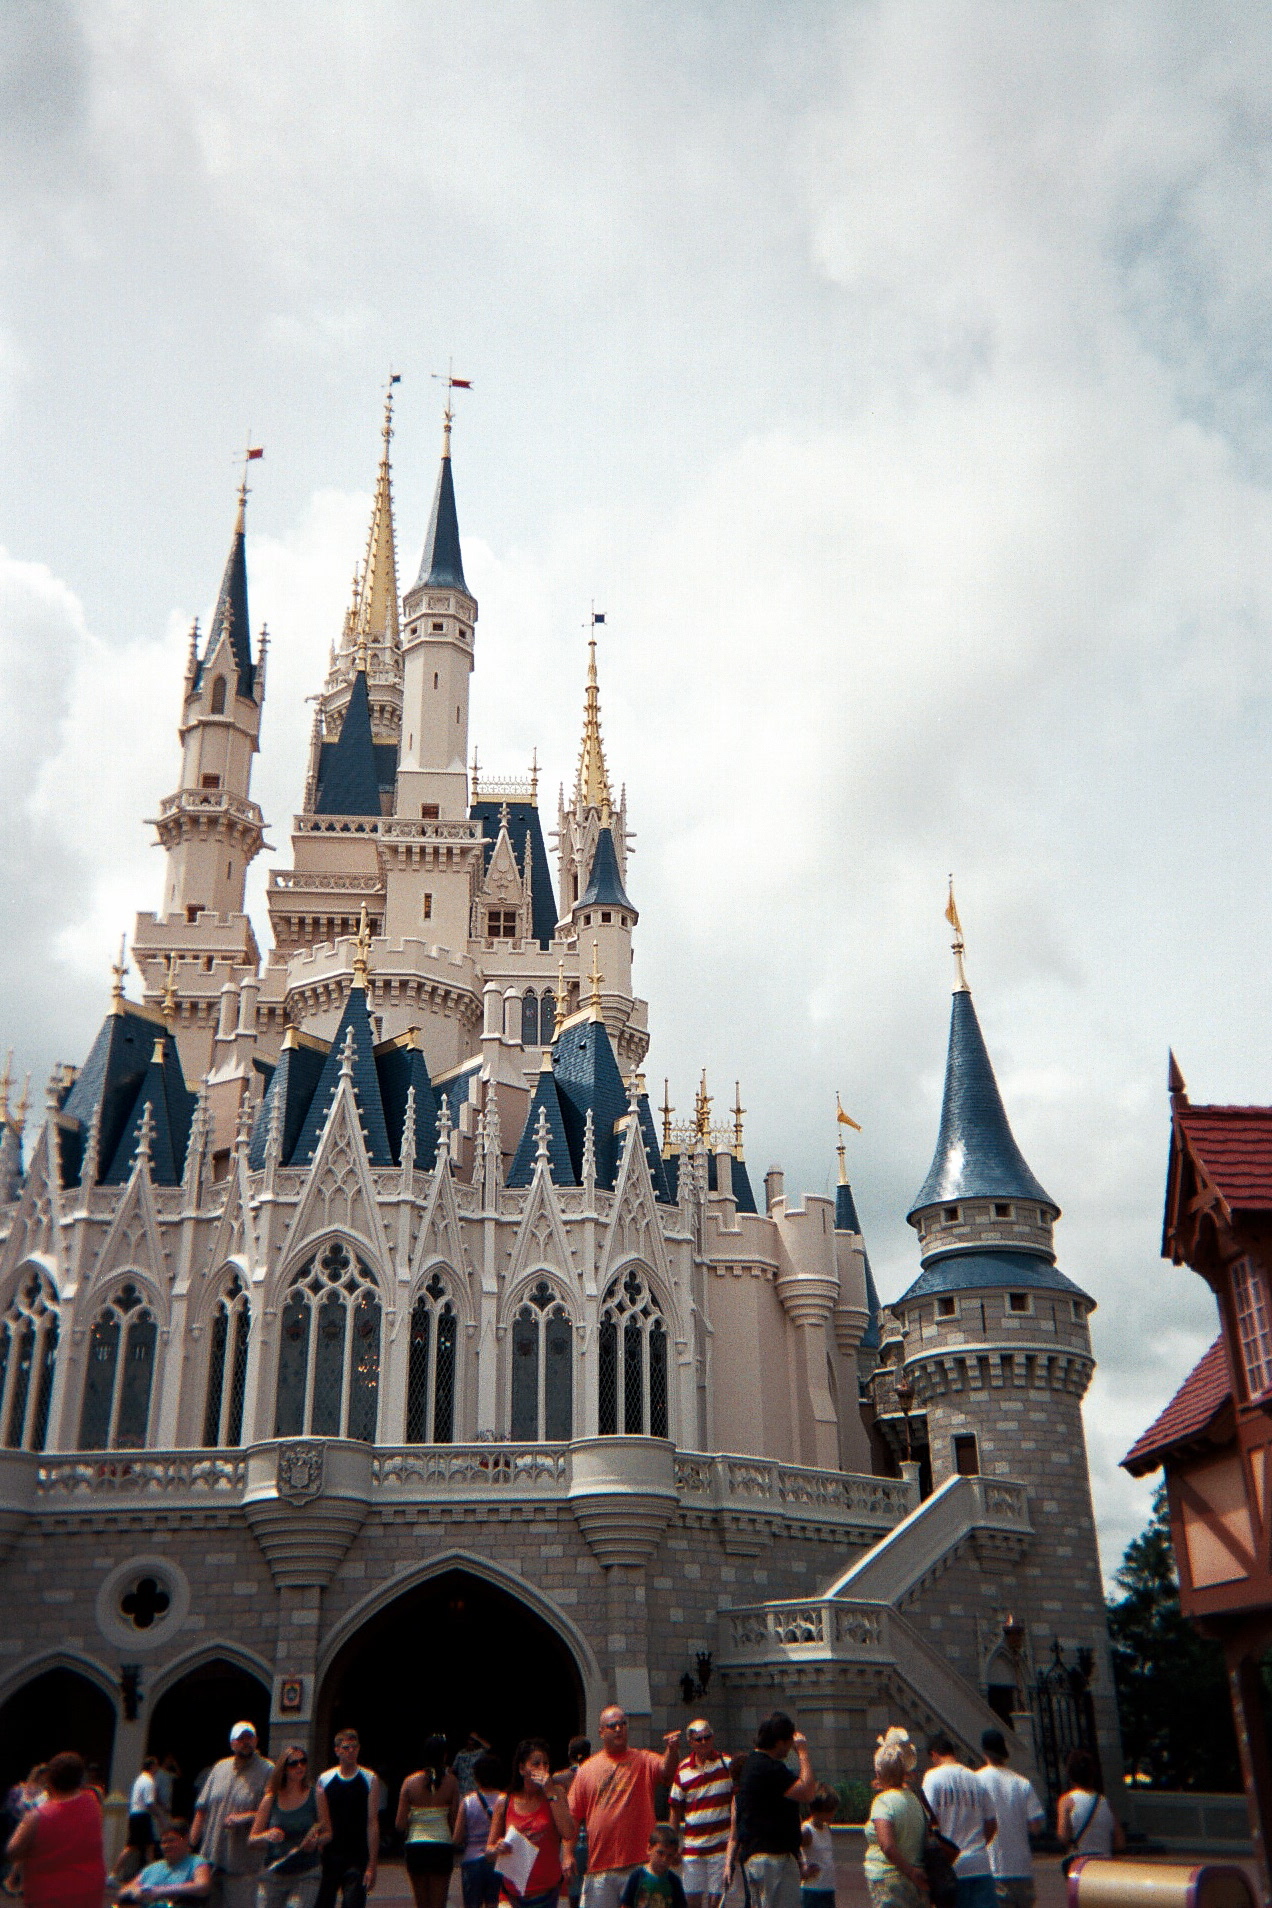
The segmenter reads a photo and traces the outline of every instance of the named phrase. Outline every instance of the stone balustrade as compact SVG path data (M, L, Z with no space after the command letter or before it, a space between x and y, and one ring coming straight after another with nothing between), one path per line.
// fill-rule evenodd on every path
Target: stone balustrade
M906 1480L780 1464L774 1460L725 1454L707 1456L680 1452L676 1459L676 1485L683 1505L706 1501L726 1507L780 1511L786 1515L829 1517L888 1531L918 1506L917 1486Z
M791 1652L812 1653L818 1658L889 1661L888 1607L864 1602L849 1602L827 1597L736 1608L720 1613L720 1662L731 1665L752 1662L770 1662Z
M134 1453L120 1452L43 1456L36 1465L36 1496L41 1508L61 1508L67 1503L130 1497L140 1500L186 1497L238 1500L242 1494L247 1472L245 1455L201 1450L189 1452Z

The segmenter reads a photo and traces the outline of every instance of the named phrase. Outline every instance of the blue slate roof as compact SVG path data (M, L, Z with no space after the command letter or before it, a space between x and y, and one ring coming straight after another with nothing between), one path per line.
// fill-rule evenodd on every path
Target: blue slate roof
M731 1155L730 1186L731 1196L735 1199L739 1212L755 1213L757 1209L754 1196L744 1160ZM711 1153L708 1157L708 1189L713 1192L718 1190L717 1154Z
M850 1183L842 1182L836 1187L836 1229L854 1232L863 1238L862 1249L863 1253L868 1322L860 1344L863 1349L877 1351L881 1343L880 1322L880 1303Z
M570 1149L561 1097L553 1072L545 1068L539 1074L527 1117L506 1182L510 1188L524 1188L531 1184L537 1157L537 1136L540 1112L546 1113L550 1177L556 1186L570 1187L578 1184Z
M580 1181L586 1112L590 1108L593 1114L597 1185L612 1191L621 1154L622 1134L615 1132L615 1125L628 1111L628 1096L603 1020L577 1017L560 1031L551 1054L576 1184Z
M587 885L574 911L591 906L619 907L626 910L638 919L637 913L623 886L611 829L603 826L599 832Z
M638 1100L638 1118L647 1162L656 1198L661 1203L672 1203L673 1196L670 1189L652 1111L647 1093L640 1093Z
M380 770L372 737L366 675L362 669L355 675L338 740L321 745L314 813L325 815L354 816L381 816Z
M414 1165L418 1170L431 1171L436 1161L438 1104L423 1051L394 1039L376 1050L375 1059L386 1126L393 1158L400 1164L408 1090L413 1087L415 1094L415 1140Z
M257 1171L264 1169L267 1139L274 1106L281 1095L283 1106L280 1164L290 1163L330 1052L329 1045L302 1036L294 1045L284 1045L261 1102L254 1125L249 1152L249 1167Z
M941 1253L926 1263L919 1277L894 1305L893 1309L927 1297L970 1290L1013 1289L1057 1292L1091 1302L1088 1295L1060 1271L1048 1257L1023 1251L974 1251Z
M1059 1210L1029 1169L1012 1135L970 993L963 989L954 992L940 1129L931 1168L907 1215L911 1222L922 1208L966 1198L1027 1198Z
M114 1156L101 1176L100 1184L123 1185L132 1173L147 1106L151 1116L150 1169L153 1183L172 1186L180 1182L181 1170L174 1153L172 1123L165 1078L166 1042L160 1041L158 1058L153 1058L134 1102L133 1110L120 1138Z
M673 1154L662 1160L664 1175L670 1203L676 1203L678 1199L678 1184L681 1160L681 1155Z
M378 788L382 796L387 793L391 798L395 790L398 761L398 744L373 742L373 754L376 766Z
M166 1035L163 1023L125 1004L107 1016L84 1064L62 1105L61 1159L63 1185L77 1185L92 1115L100 1104L98 1183L119 1183L111 1175L127 1130L134 1131L134 1144L126 1159L130 1171L142 1101L138 1104L143 1086L151 1079L153 1097L159 1097L152 1076L152 1060L156 1039ZM153 1108L156 1128L163 1122L163 1137L157 1131L152 1153L152 1171L157 1183L178 1183L183 1169L196 1096L186 1088L175 1041L165 1038L161 1075L163 1105ZM171 1160L171 1178L160 1179L161 1148L163 1158Z
M237 669L237 692L242 698L255 699L255 672L251 654L243 512L239 510L219 594L203 655L196 669L195 682L197 688L202 679L203 663L214 651L228 622L228 631Z
M558 920L551 871L537 807L528 801L507 803L509 839L520 868L524 870L526 843L529 838L532 891L532 930L535 939L546 949L552 940ZM480 821L485 840L484 867L487 872L498 835L503 804L495 801L478 801L470 808L470 819Z
M316 1151L337 1088L346 1034L351 1028L354 1036L353 1085L366 1141L368 1157L373 1166L388 1166L395 1163L389 1141L375 1058L375 1042L364 988L353 985L331 1047L327 1054L290 1163L297 1165L309 1164Z
M460 590L470 595L463 570L450 456L446 453L441 462L416 585Z

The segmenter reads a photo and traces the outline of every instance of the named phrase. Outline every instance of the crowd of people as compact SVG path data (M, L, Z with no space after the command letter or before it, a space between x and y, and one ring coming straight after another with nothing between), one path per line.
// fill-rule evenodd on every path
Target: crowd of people
M549 1744L536 1736L520 1741L506 1767L475 1734L451 1761L443 1735L426 1739L418 1768L401 1783L394 1819L415 1908L445 1908L456 1864L466 1908L619 1908L717 1908L736 1886L742 1908L836 1908L835 1856L830 1827L841 1805L836 1791L816 1779L805 1736L778 1710L761 1723L750 1752L727 1756L705 1717L690 1722L685 1756L680 1729L665 1734L661 1752L631 1746L624 1709L613 1704L600 1713L598 1750L583 1736L570 1742L568 1766L554 1772ZM192 1822L171 1813L159 1798L159 1766L149 1757L131 1792L126 1846L110 1877L103 1856L102 1792L79 1754L60 1753L9 1794L6 1889L34 1908L102 1908L108 1895L126 1908L174 1908L209 1900L214 1908L349 1908L364 1908L377 1877L386 1787L362 1762L358 1732L345 1727L334 1737L335 1764L315 1778L304 1746L286 1745L273 1763L261 1754L254 1725L241 1721L230 1731L229 1754L204 1774ZM994 1728L982 1736L984 1767L969 1769L947 1735L931 1737L926 1772L917 1780L918 1750L904 1729L891 1727L877 1742L871 1807L864 1829L864 1875L873 1908L1033 1908L1033 1840L1044 1827L1044 1810L1029 1780L1010 1768L1006 1739ZM1055 1826L1068 1856L1111 1857L1124 1841L1089 1752L1074 1751ZM667 1820L658 1819L659 1791L667 1795Z

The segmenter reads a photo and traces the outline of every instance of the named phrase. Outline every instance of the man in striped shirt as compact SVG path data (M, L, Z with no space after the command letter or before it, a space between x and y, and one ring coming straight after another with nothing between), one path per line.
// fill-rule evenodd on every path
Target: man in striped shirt
M717 1908L724 1893L724 1866L730 1826L732 1789L727 1759L716 1750L712 1726L704 1719L694 1719L687 1730L692 1754L679 1765L669 1799L671 1822L683 1831L683 1858L681 1877L689 1908Z

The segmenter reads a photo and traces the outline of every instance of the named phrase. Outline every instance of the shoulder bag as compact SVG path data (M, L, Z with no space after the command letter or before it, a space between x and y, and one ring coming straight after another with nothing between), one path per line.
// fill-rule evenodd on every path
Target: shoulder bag
M916 1792L928 1822L922 1859L922 1864L927 1878L929 1895L932 1908L952 1908L956 1893L955 1863L960 1853L958 1846L943 1834L931 1806L920 1785Z

